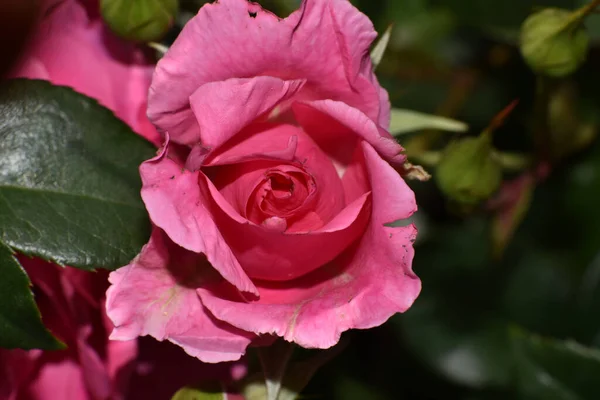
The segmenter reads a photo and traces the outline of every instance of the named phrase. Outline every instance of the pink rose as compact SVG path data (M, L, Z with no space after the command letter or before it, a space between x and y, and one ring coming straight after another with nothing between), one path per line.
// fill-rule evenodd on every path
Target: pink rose
M41 19L20 62L9 76L48 80L55 84L69 86L81 93L96 99L103 105L112 110L121 119L129 124L135 131L154 143L160 143L160 137L145 115L148 89L150 84L153 66L135 45L124 41L111 34L101 20L98 9L98 0L42 0Z
M369 56L369 48L376 35L371 22L346 0L305 0L299 10L283 20L245 0L221 0L203 7L187 25L155 71L149 97L149 116L167 141L159 155L141 165L142 196L155 227L152 237L135 260L110 275L111 286L107 293L107 312L115 326L111 338L125 341L144 334L176 343L192 355L209 362L236 360L260 335L275 335L308 348L327 348L337 343L343 330L378 327L395 313L407 310L420 292L420 282L411 269L415 226L390 227L386 224L409 217L416 209L414 194L394 168L405 162L401 147L388 132L390 106L386 92L378 85Z

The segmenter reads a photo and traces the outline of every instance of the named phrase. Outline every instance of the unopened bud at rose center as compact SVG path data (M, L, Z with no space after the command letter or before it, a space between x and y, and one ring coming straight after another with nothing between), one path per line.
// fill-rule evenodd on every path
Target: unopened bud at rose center
M300 169L297 171L282 171L275 168L265 172L264 180L257 186L254 192L249 199L246 212L250 220L259 224L263 221L275 216L286 220L286 228L288 224L288 218L291 222L295 219L301 218L304 214L310 210L311 205L311 201L315 199L316 185L313 177Z

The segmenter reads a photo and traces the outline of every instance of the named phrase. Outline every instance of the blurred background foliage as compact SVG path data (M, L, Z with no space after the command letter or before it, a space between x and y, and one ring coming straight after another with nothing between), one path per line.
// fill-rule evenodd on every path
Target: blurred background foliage
M561 154L542 172L506 172L503 179L514 182L499 191L513 198L513 208L502 215L502 209L487 203L470 212L457 212L442 195L433 179L427 182L412 182L420 209L413 219L420 231L413 268L423 281L423 292L409 312L394 317L381 328L346 334L351 343L341 354L320 369L303 394L303 398L356 400L417 399L471 400L502 399L600 399L600 143L593 142L600 113L600 53L594 44L600 42L600 15L592 15L585 21L593 45L586 64L573 75L560 81L550 113L547 134L559 135ZM447 116L466 122L470 127L469 135L476 135L487 127L494 116L516 99L519 103L494 133L494 146L502 151L533 153L532 126L535 122L536 78L521 57L517 44L519 27L530 13L548 6L572 9L583 6L586 0L354 0L354 4L370 17L379 33L394 24L390 44L377 73L394 106ZM443 147L451 135L423 132L400 137L400 142L416 155L427 147ZM264 0L259 3L283 17L298 6L298 0ZM182 22L198 9L203 1L182 1ZM508 215L508 228L502 224L502 216Z

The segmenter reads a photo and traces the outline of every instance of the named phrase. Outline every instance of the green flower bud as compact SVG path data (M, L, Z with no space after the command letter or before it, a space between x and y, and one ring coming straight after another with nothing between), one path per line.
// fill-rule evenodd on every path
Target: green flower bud
M570 74L580 67L585 60L589 46L589 37L583 26L582 21L585 10L571 11L553 8L548 8L533 14L526 19L521 28L520 47L522 55L527 63L535 72L552 77L562 77Z
M143 42L147 42L160 40L169 30L178 12L178 0L101 0L101 11L103 18L109 27L118 35L129 40Z
M465 206L474 206L492 196L500 186L502 179L502 167L494 151L491 141L491 133L485 132L478 137L463 138L452 142L445 149L439 162L435 176L439 188L449 199Z

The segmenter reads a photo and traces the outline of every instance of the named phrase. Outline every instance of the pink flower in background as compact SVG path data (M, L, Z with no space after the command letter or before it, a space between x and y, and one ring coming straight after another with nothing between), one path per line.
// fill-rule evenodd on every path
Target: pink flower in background
M407 310L420 292L420 280L411 272L415 226L388 227L391 222L408 218L416 209L414 194L395 169L406 161L401 148L388 132L390 106L386 92L376 82L368 51L376 34L370 21L346 0L307 0L289 18L281 19L246 0L223 0L206 6L189 22L155 71L149 97L149 116L166 138L161 154L141 165L142 196L155 227L152 237L135 261L109 275L112 285L107 293L107 312L115 327L110 338L127 341L143 334L178 344L189 354L211 363L238 359L256 338L273 334L308 348L326 348L336 344L344 330L379 326L393 314Z
M137 353L136 341L116 343L108 340L108 328L104 305L104 292L107 285L106 274L85 272L69 268L62 268L40 260L21 257L21 261L28 273L36 291L36 300L44 321L51 331L69 347L65 350L53 352L37 351L3 350L0 355L0 368L4 368L0 394L11 399L111 399L125 398L126 385ZM20 61L9 76L48 80L55 84L69 86L82 93L94 98L113 111L142 135L151 140L157 140L157 133L141 112L145 107L152 66L146 63L142 54L130 44L121 41L109 34L94 11L97 1L81 2L74 0L47 0L42 2L40 20Z
M146 116L147 95L152 73L154 67L135 44L126 42L111 34L100 18L98 0L42 0L41 19L20 62L9 77L20 77L48 80L55 84L69 86L81 93L94 98L114 112L121 119L129 124L135 131L156 144L161 142L155 129Z
M36 301L42 314L44 323L69 348L60 351L22 350L0 350L0 377L0 397L17 400L26 399L117 399L124 398L128 380L133 370L133 361L138 353L136 341L124 342L108 341L108 331L110 324L103 311L104 302L102 293L106 286L106 274L86 272L70 268L62 268L37 259L18 257L25 268L35 288Z
M168 399L182 386L209 380L227 381L241 378L240 373L232 374L234 369L242 369L242 375L245 374L244 364L209 366L188 356L180 349L171 344L143 341L138 345L137 341L109 341L108 336L112 326L104 311L104 292L107 286L106 272L91 273L71 268L62 268L37 259L18 257L34 284L36 301L42 314L44 323L55 335L67 345L67 349L59 351L24 350L0 350L0 400L40 400L71 399L75 400L126 399L131 400Z

